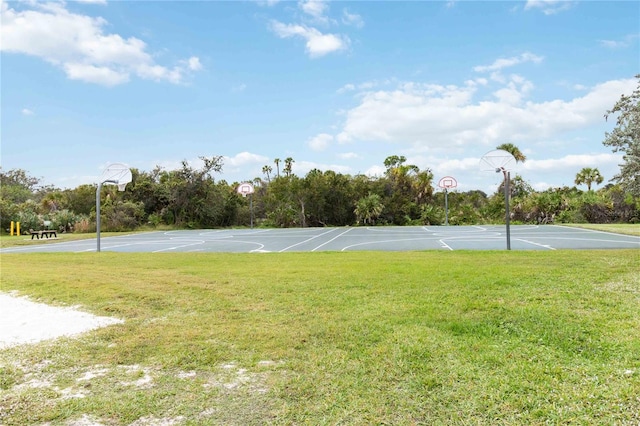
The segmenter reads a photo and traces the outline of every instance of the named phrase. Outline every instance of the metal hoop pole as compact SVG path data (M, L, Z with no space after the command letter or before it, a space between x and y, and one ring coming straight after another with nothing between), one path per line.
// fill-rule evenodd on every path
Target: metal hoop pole
M97 252L101 252L100 245L100 227L101 223L100 204L101 204L100 199L102 184L107 183L118 184L118 181L106 180L98 183L98 187L96 193L96 225L97 247Z
M444 188L445 200L445 226L448 226L448 192L447 188Z
M510 172L506 171L505 174L505 181L504 185L505 197L505 205L506 217L505 215L506 228L507 250L511 250L510 233L510 212L509 208L510 184Z

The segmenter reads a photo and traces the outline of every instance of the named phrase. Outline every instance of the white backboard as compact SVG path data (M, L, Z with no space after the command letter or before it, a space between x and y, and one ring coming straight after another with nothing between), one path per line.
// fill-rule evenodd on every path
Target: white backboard
M132 176L129 166L123 163L112 163L104 170L100 178L100 182L110 184L115 184L120 187L118 188L126 186L126 184L131 182Z
M510 153L504 150L497 149L497 150L490 151L483 156L480 161L480 166L482 171L503 172L512 170L516 163L514 156Z

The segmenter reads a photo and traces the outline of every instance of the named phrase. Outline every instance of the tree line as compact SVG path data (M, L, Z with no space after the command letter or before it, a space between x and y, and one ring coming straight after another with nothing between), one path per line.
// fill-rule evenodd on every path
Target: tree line
M196 169L184 161L178 170L165 170L159 167L149 172L132 169L132 181L122 193L114 186L103 186L101 190L101 222L103 231L127 231L142 227L213 228L256 225L266 227L299 227L372 225L442 225L445 220L444 193L434 191L432 171L407 163L405 156L392 155L385 159L385 172L383 176L350 175L315 169L300 177L290 171L281 175L259 177L253 180L255 193L245 198L236 192L237 184L215 179L215 173L222 171L222 157L203 157L204 166ZM519 174L512 178L510 188L510 209L512 222L533 224L579 222L608 223L615 222L640 223L640 198L624 190L620 184L609 184L596 191L591 189L592 183L601 183L603 178L596 169L582 169L576 176L576 185L586 185L586 191L574 186L535 191ZM73 189L60 189L39 186L39 180L22 170L0 171L0 213L2 230L9 228L10 221L20 221L23 230L49 228L70 232L95 232L97 185L81 185ZM448 223L452 225L504 223L504 197L501 186L493 195L479 190L448 193Z

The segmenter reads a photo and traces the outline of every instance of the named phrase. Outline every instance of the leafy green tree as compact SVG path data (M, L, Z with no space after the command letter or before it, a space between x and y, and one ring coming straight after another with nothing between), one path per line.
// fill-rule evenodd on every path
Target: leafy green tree
M355 198L351 176L338 173L331 171L325 171L324 174L329 190L326 197L326 204L325 211L328 210L327 223L340 226L349 225L353 224L356 220L353 208Z
M275 178L271 184L267 186L267 193L264 201L267 214L267 219L266 223L271 226L282 227L287 227L302 226L306 225L305 220L305 201L300 178L294 175Z
M317 169L312 169L305 177L302 183L304 193L302 194L305 200L306 210L306 214L308 218L308 224L311 226L325 226L329 224L332 206L328 205L328 199L331 188L327 178L321 170Z
M13 169L6 172L0 168L0 198L18 204L34 198L34 193L37 191L40 179L31 176L25 171L21 169Z
M376 219L380 216L384 208L381 198L378 194L369 194L369 195L358 200L354 212L357 218L358 223L362 222L364 224L374 224Z
M584 168L576 175L575 182L576 185L586 184L589 192L591 188L592 183L601 184L604 179L597 168Z
M317 169L312 169L305 177L302 183L303 187L303 195L305 200L307 221L308 226L328 226L332 225L339 226L353 224L355 219L353 208L354 201L351 180L349 176L344 175L331 171L327 171L323 172Z
M387 183L383 202L386 207L384 215L388 221L400 225L407 224L420 219L422 215L420 206L425 204L428 199L432 196L433 192L432 183L433 175L429 169L421 171L416 165L406 164L406 157L402 156L392 155L385 159L384 164L386 168L385 177Z
M159 224L158 219L161 217L163 210L167 209L169 204L170 192L168 187L161 184L160 177L163 172L161 168L157 166L150 172L141 172L134 168L132 170L132 182L128 185L123 198L130 201L143 203L146 216L154 215L153 223Z
M112 200L111 198L108 198L101 207L101 222L105 231L109 231L118 232L134 230L141 225L144 217L144 207L142 203L137 203L129 201Z
M611 110L608 110L605 115L606 120L612 115L617 114L616 125L612 132L605 133L604 145L612 147L614 152L623 152L623 163L620 167L620 173L614 176L613 180L620 183L625 190L633 194L637 197L640 197L640 74L635 76L638 80L638 86L631 95L622 95Z
M224 195L216 188L212 173L221 171L223 163L222 155L210 157L199 157L205 165L200 169L195 169L189 165L187 161L183 160L181 169L168 172L162 172L160 176L160 184L166 187L168 198L167 208L170 214L164 214L165 218L172 220L174 225L193 227L206 227L215 225L224 206Z
M66 208L80 215L90 215L93 210L94 212L96 205L96 185L90 185L84 184L72 189L67 189L63 191L64 199L63 208Z
M5 172L0 167L0 225L2 230L9 229L11 221L21 221L22 229L27 230L35 225L37 228L37 219L32 219L38 215L38 206L36 203L38 186L40 182L39 179L31 176L25 171L21 169L13 169ZM21 217L20 213L23 209L26 210L25 215ZM31 201L31 205L23 207L28 201Z

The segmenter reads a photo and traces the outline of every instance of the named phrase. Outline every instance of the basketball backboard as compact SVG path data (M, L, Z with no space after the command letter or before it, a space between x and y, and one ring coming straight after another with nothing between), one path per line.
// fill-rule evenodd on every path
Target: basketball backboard
M450 176L445 176L439 180L438 185L440 188L447 189L457 188L457 183L456 179Z
M512 170L516 163L514 156L505 150L497 149L488 152L481 157L480 164L482 171L505 172Z
M131 182L132 178L131 170L126 164L122 163L113 163L106 167L102 174L100 178L100 183L105 184L114 184L118 186L119 191L124 191L127 184Z
M254 188L252 184L248 183L243 183L238 186L237 191L240 194L244 197L245 197L250 194L254 194Z

